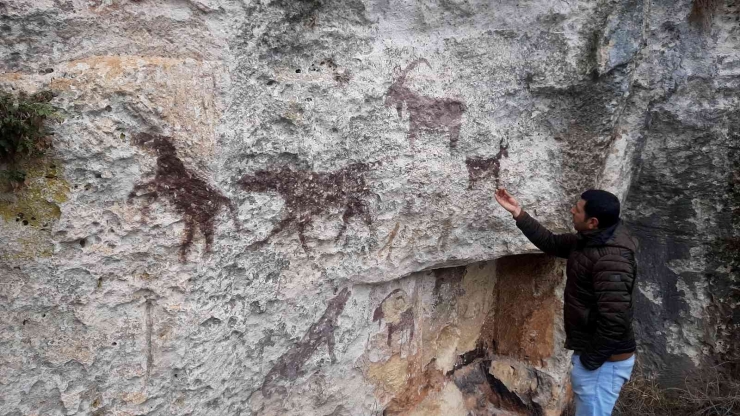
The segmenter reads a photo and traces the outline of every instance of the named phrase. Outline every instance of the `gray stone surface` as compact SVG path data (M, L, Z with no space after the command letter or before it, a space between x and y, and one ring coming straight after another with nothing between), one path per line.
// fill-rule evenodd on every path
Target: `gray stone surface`
M13 0L0 3L0 83L5 90L52 90L65 121L54 125L54 151L30 167L26 188L0 196L0 414L72 415L77 414L347 414L453 414L472 410L465 396L476 392L514 413L534 404L553 412L561 405L567 361L556 347L547 360L533 364L521 358L495 357L493 349L467 363L486 333L481 316L495 305L496 272L482 276L469 271L482 262L535 251L490 196L497 185L510 189L541 222L557 231L569 230L571 205L583 189L602 185L625 198L626 215L641 242L637 329L646 361L660 369L682 361L677 370L737 355L737 155L739 48L736 5L725 2L706 28L689 21L691 1L414 1L60 0ZM466 265L462 286L438 286L428 270ZM465 381L483 379L491 361L496 374L509 377L505 391ZM547 374L548 389L530 395L527 382L510 374ZM393 319L376 321L373 314L397 288ZM411 397L399 388L407 381L429 394ZM492 411L487 405L474 408L477 415ZM440 336L421 336L423 328Z
M639 173L634 177L627 201L627 218L642 246L638 258L641 271L636 300L637 330L644 362L658 371L665 383L683 385L686 369L734 362L736 372L740 346L738 332L740 296L738 277L738 206L738 170L740 159L738 152L739 103L738 86L738 6L729 4L720 6L711 26L705 29L660 19L689 9L655 3L648 48L657 51L643 64L652 66L665 61L666 71L650 71L650 85L659 86L648 104L647 121L637 135Z

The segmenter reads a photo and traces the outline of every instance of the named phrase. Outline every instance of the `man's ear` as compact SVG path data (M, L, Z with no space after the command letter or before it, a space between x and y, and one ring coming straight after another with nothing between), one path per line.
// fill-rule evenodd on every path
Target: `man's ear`
M598 229L599 222L597 217L589 217L586 221L590 229Z

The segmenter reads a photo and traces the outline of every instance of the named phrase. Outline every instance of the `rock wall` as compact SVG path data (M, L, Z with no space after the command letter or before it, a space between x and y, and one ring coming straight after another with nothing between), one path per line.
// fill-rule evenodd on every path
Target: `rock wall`
M738 329L740 322L740 280L738 274L740 201L738 197L740 156L738 152L740 117L738 38L740 34L740 5L736 2L718 2L712 19L687 24L676 17L688 13L691 22L702 16L690 5L654 2L647 49L655 51L644 57L641 83L651 88L644 125L637 132L637 170L626 202L628 223L642 246L638 255L640 278L635 302L637 335L641 342L642 361L661 375L663 383L683 385L686 371L721 364L730 364L736 375L740 348Z
M560 232L569 230L569 208L583 189L602 185L625 198L626 216L641 241L637 328L645 360L657 370L670 361L679 372L718 357L728 360L737 355L737 172L738 11L731 0L701 15L689 1L442 1L425 3L376 1L100 0L20 0L0 2L0 86L18 91L51 90L64 121L52 126L54 149L45 158L28 162L26 187L0 193L0 414L281 414L349 415L364 414L558 414L568 400L567 363L560 325L562 263L538 255L490 196L497 186L509 188L547 227Z

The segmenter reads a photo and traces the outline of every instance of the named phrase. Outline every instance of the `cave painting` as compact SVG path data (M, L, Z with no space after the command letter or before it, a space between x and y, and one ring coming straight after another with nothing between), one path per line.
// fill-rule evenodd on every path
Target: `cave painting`
M372 194L366 184L364 176L372 164L354 163L336 171L328 172L316 172L305 170L293 170L287 167L273 170L260 170L251 175L246 175L238 181L242 188L249 192L277 192L285 201L285 213L283 217L266 238L259 243L265 242L294 222L298 229L299 239L304 250L308 252L304 230L312 223L314 217L329 213L333 207L343 210L341 228L336 238L337 241L345 232L350 219L359 215L369 227L371 219L365 198Z
M386 94L385 107L395 106L399 117L402 117L402 111L404 102L409 113L409 130L408 137L412 146L419 133L424 130L433 131L445 131L449 134L450 148L454 148L459 140L460 128L462 121L462 115L467 108L464 102L458 99L429 97L413 91L405 85L408 73L421 63L431 67L426 59L422 58L412 62L404 69L400 71L400 75L394 80Z
M169 137L144 133L134 135L132 142L143 149L155 152L157 156L155 176L152 180L135 185L129 196L129 201L136 197L147 196L150 204L161 197L166 198L183 217L185 221L185 228L180 253L182 261L186 261L188 252L192 245L195 229L199 228L205 239L205 253L210 252L213 243L214 227L215 218L224 206L228 208L236 228L239 229L236 208L232 202L218 190L199 177L192 170L188 169L178 157L176 150Z
M262 392L265 397L270 397L274 391L279 389L275 385L276 381L282 379L293 381L300 376L300 371L312 355L322 344L326 343L332 364L336 362L336 357L334 351L335 342L334 333L337 327L337 319L343 311L351 293L347 287L340 291L338 295L328 301L325 311L321 317L309 327L303 338L278 359L263 381Z
M493 177L495 181L495 185L497 189L500 187L500 180L499 176L500 172L500 162L503 157L508 157L508 145L504 145L502 141L499 145L499 150L497 154L490 158L466 158L466 164L469 176L469 181L468 190L473 189L475 183L485 178Z
M373 316L373 322L377 322L381 323L381 320L386 320L388 329L387 342L387 347L391 346L394 334L403 332L407 332L409 336L409 341L413 340L415 328L414 313L405 293L400 289L396 289L389 294L374 311Z

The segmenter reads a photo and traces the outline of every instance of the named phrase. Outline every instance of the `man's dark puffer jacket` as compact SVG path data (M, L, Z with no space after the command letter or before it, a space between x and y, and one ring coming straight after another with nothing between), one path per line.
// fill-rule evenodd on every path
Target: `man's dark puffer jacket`
M635 243L621 221L610 228L575 234L553 234L522 210L515 222L528 239L543 252L567 259L564 317L566 336L566 348L579 353L582 365L589 370L596 370L612 355L635 351L635 341L631 323L633 315L632 292L636 276Z

